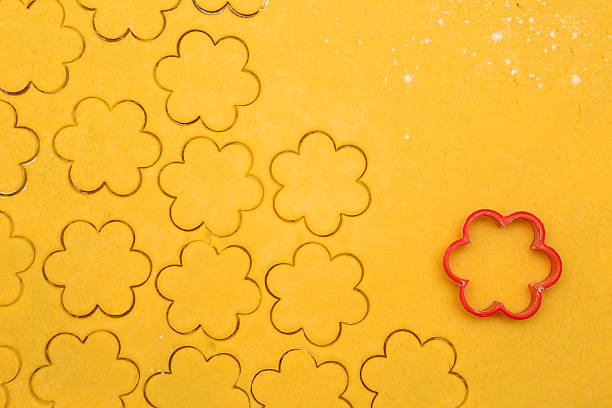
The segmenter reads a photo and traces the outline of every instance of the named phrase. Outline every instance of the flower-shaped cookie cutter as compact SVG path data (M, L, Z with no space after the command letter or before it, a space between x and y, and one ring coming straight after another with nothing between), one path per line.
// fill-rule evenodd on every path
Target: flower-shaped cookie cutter
M504 216L494 210L482 209L471 214L466 220L462 229L462 238L452 243L446 250L443 257L443 266L448 277L460 285L460 302L467 311L476 316L487 317L500 312L513 319L520 320L529 318L537 312L541 305L543 297L543 291L552 287L560 278L562 271L562 261L557 252L551 247L545 244L545 229L541 220L532 213L521 211ZM483 310L478 310L470 306L466 298L466 291L469 280L459 277L452 272L450 265L450 256L456 248L472 243L469 236L469 228L473 221L480 217L488 217L494 220L499 227L504 227L516 220L522 220L528 222L534 231L534 238L531 245L531 249L545 254L550 262L550 272L543 281L529 284L531 295L530 304L523 310L517 313L509 311L502 302L495 301L487 308Z

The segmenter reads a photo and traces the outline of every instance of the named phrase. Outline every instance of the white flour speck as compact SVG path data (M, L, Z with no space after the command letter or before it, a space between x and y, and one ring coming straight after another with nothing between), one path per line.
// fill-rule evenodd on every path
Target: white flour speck
M409 74L408 74L404 76L404 79L406 83L410 83L414 80L414 76Z
M579 85L582 81L581 77L575 74L574 73L571 77L572 84L575 85Z
M496 32L491 35L491 39L496 42L498 42L502 40L503 38L503 34L500 30L499 32Z

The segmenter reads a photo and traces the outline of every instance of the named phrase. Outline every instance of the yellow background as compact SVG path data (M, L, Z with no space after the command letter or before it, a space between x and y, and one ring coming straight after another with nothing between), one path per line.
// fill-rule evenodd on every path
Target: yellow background
M366 358L381 353L384 340L394 329L410 329L424 339L438 335L452 341L459 355L455 369L466 379L470 392L465 407L606 407L612 400L612 284L611 275L612 201L611 4L608 0L490 1L429 0L379 1L272 0L253 18L240 18L228 12L204 16L187 0L166 15L167 25L160 38L144 43L129 36L118 42L102 41L91 28L92 13L71 0L63 0L67 24L76 28L86 40L85 54L71 65L67 88L49 95L31 89L21 96L1 95L17 109L20 123L35 130L42 141L37 159L27 167L28 181L25 191L0 200L1 209L12 216L16 233L30 239L37 249L34 264L24 275L24 295L12 306L0 308L0 343L16 347L24 360L20 375L9 386L12 407L43 406L32 398L28 385L30 374L44 363L44 344L61 330L83 336L97 329L111 330L121 339L122 353L137 362L141 373L139 387L125 398L126 407L146 407L142 388L151 371L166 370L170 353L183 345L197 346L204 354L232 353L243 367L238 385L247 391L257 371L277 367L280 356L290 348L305 348L320 362L336 359L348 369L349 385L344 397L355 407L368 407L373 395L362 386L358 372ZM560 282L544 294L543 308L530 319L516 322L504 317L477 318L467 313L458 302L458 287L445 276L441 260L445 248L460 236L460 227L471 211L488 207L505 214L526 209L541 218L547 229L547 243L558 251L565 265ZM111 219L127 220L136 234L136 247L152 257L152 275L145 285L135 289L135 308L123 318L111 319L98 312L85 319L72 318L59 307L58 290L42 279L42 261L58 248L61 229L75 219L86 219L99 226ZM75 103L91 95L113 103L127 98L140 102L148 114L147 128L160 138L163 147L160 161L143 172L142 186L133 196L118 198L105 189L90 195L78 193L67 181L67 163L53 155L52 136L71 121ZM310 241L322 242L332 253L351 252L365 265L361 287L372 305L364 322L344 328L339 341L328 347L315 347L300 334L286 335L275 331L268 318L273 299L262 284L270 266L289 261L297 246ZM154 278L162 267L177 263L179 250L192 239L211 239L216 246L245 245L253 258L251 276L262 289L262 303L254 314L242 318L237 335L225 341L214 341L201 332L183 336L171 331L165 319L166 303L154 289ZM338 232L323 239L312 234L300 223L285 223L272 212L272 197L277 188L269 174L270 159L281 150L294 150L303 134L316 128L331 134L338 145L355 144L365 152L369 165L363 180L371 190L372 202L365 214L344 221ZM204 30L216 39L232 34L244 40L250 51L248 66L261 80L261 94L254 104L240 109L236 123L228 132L212 133L199 122L181 127L170 119L165 110L166 92L155 84L152 71L158 59L175 53L177 39L188 29ZM253 151L253 170L265 186L262 205L243 217L241 230L226 238L210 237L204 229L184 233L173 225L168 216L169 199L156 184L162 166L178 159L185 141L204 134L220 145L237 140ZM517 256L516 269L535 261ZM503 31L501 41L491 36Z

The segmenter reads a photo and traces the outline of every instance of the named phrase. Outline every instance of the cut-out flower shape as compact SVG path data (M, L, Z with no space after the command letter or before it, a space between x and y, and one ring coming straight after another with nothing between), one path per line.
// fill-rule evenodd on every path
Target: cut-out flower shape
M452 343L442 337L436 337L421 341L415 333L407 330L397 330L390 334L385 341L383 355L378 355L368 358L362 365L360 375L363 385L369 390L376 394L371 402L371 408L393 408L416 407L441 408L454 408L462 406L467 399L468 393L467 383L461 375L454 371L457 358L456 351Z
M23 283L20 274L28 270L34 261L35 251L34 247L31 241L23 237L19 236L13 234L13 222L9 215L0 211L0 258L2 261L0 264L0 306L7 306L12 304L18 300L23 290Z
M215 42L207 32L195 30L182 34L177 45L177 54L164 57L155 66L155 77L158 84L165 90L170 92L166 102L166 110L171 119L180 124L191 124L199 120L210 130L218 132L226 131L233 126L238 117L238 107L252 104L259 95L261 86L257 75L246 68L249 58L249 52L245 43L237 37L224 37Z
M452 243L447 249L443 257L443 264L446 274L454 281L460 285L460 300L465 309L476 316L487 317L499 312L511 318L519 320L528 318L537 312L541 305L543 296L543 291L553 286L560 278L562 271L562 260L556 251L545 243L545 228L540 219L528 212L516 212L508 216L504 216L494 210L484 209L472 213L466 220L462 229L462 238ZM453 251L459 247L470 244L469 228L473 221L480 217L488 217L494 220L500 227L504 227L516 220L523 220L530 224L534 233L534 238L531 244L531 249L538 251L546 255L550 262L550 271L548 275L543 281L529 284L531 295L531 302L523 311L515 313L507 309L502 302L495 300L484 310L477 310L470 305L466 297L466 291L469 281L455 275L452 271L450 264L450 257Z
M15 0L1 0L0 5L0 38L2 42L0 49L0 59L3 65L3 71L0 77L0 90L8 94L20 94L25 92L32 86L44 93L54 93L65 87L68 81L68 64L80 58L84 51L85 43L81 34L73 28L64 25L64 9L58 0L35 0L31 1Z
M273 159L270 166L271 175L274 181L281 186L274 196L273 206L276 213L283 221L296 222L304 219L307 229L318 236L328 236L339 230L344 216L354 217L364 213L370 205L370 190L361 179L366 172L367 160L363 151L355 145L344 145L337 148L333 139L328 134L317 131L306 134L300 141L297 151L284 151L277 154Z
M242 212L253 210L259 206L263 198L263 186L258 178L250 174L253 158L250 149L245 145L236 142L228 143L221 148L211 139L204 137L197 137L187 142L183 149L181 161L168 164L160 172L159 183L163 192L174 199L171 205L170 214L173 223L182 230L191 231L204 225L207 230L218 236L227 236L233 234L240 228L242 221Z
M106 331L96 331L86 336L83 340L71 333L60 333L51 338L47 344L45 354L48 364L35 370L30 379L30 387L35 397L44 402L53 404L53 408L94 407L117 408L124 408L125 404L122 398L134 391L139 381L140 375L137 365L131 360L120 356L121 346L118 338L113 333Z
M93 18L93 27L96 33L103 39L109 41L117 41L123 39L130 33L139 40L152 40L161 35L166 25L165 13L178 7L181 0L78 0L81 6L88 10L94 11Z
M34 131L26 127L18 126L18 117L17 112L13 106L7 102L0 100L0 196L7 196L14 195L20 192L25 188L27 181L27 175L25 165L34 160L39 150L39 141L38 137Z
M267 4L268 0L234 0L230 1L224 0L193 0L196 7L202 12L206 14L218 14L227 8L235 15L246 18L256 16Z
M69 179L74 188L82 192L91 193L97 192L105 186L113 193L120 196L126 196L132 194L140 187L142 180L141 170L155 164L161 155L161 143L157 136L144 130L147 122L147 117L143 107L135 101L128 100L120 101L111 107L103 99L91 97L79 101L73 111L74 123L59 130L54 139L54 147L59 157L70 162Z
M351 404L343 396L348 386L348 373L344 366L335 361L328 361L318 365L316 359L304 350L290 350L281 357L278 369L268 369L258 372L252 381L251 391L254 398L257 402L267 408L283 408L287 407L298 408L326 407L333 408L351 408Z
M21 370L21 359L16 350L8 346L0 345L0 408L9 408L9 400L10 402L9 392L6 385L15 379Z
M76 317L87 317L99 309L107 316L117 317L125 315L133 308L135 300L134 288L143 285L147 280L151 271L151 262L148 256L142 252L134 249L135 235L130 226L122 221L111 221L106 223L99 229L87 221L76 221L67 225L62 232L61 237L62 250L51 253L43 263L43 273L48 282L54 286L61 288L61 304L68 313Z
M219 251L202 241L194 241L185 246L181 252L179 265L171 265L161 270L157 277L156 286L161 296L172 302L167 312L167 320L172 329L182 334L190 333L200 328L209 336L216 339L226 339L235 334L239 327L239 316L253 313L257 308L261 300L261 294L258 285L248 276L251 266L251 257L243 247L231 246Z
M180 408L195 407L218 408L249 408L248 394L237 385L242 370L237 359L229 354L218 354L208 358L204 354L194 347L182 347L173 352L170 358L168 372L157 373L148 378L144 386L145 398L150 405L157 408Z
M273 326L279 331L286 334L293 334L303 330L306 339L316 345L327 345L336 341L340 336L343 325L354 325L364 320L369 310L369 302L367 297L358 287L363 277L363 265L354 255L344 253L332 256L325 246L315 243L301 245L294 253L292 263L283 263L273 266L266 275L266 286L270 294L277 299L272 308L270 316Z

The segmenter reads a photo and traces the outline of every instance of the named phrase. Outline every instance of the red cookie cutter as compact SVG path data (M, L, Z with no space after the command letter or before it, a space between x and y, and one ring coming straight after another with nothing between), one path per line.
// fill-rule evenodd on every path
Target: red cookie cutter
M462 229L462 238L452 243L444 253L443 264L446 274L454 281L460 285L460 302L469 313L481 317L487 317L499 312L513 319L521 320L533 316L541 306L544 290L553 286L560 278L562 271L562 260L556 251L545 243L545 228L540 219L528 212L517 212L504 216L494 210L482 209L471 214L466 220ZM541 282L529 284L531 295L531 301L527 308L520 312L514 313L510 311L500 301L494 301L486 310L478 310L471 307L467 301L465 293L469 280L460 278L452 272L449 261L451 253L458 247L470 244L469 227L474 220L482 215L495 220L499 227L505 227L513 221L519 219L526 221L530 224L534 232L534 238L530 249L542 252L549 258L551 266L548 276Z

